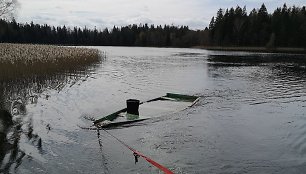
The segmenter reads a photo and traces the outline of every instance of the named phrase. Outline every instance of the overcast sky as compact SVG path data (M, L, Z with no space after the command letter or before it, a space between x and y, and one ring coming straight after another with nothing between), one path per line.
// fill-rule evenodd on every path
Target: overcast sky
M227 8L246 5L248 12L249 12L254 8L259 8L264 2L271 13L276 7L280 7L286 2L288 6L294 5L299 6L306 6L306 0L268 0L264 1L252 0L19 0L20 6L17 15L17 22L31 22L59 26L57 25L75 26L92 28L96 26L98 29L111 28L115 25L118 26L125 26L131 24L138 24L143 23L154 24L187 25L193 29L202 29L206 27L219 8Z

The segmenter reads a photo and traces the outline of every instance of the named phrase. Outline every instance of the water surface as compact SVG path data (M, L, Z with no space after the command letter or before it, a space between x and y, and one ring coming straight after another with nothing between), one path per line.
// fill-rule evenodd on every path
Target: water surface
M0 154L1 171L12 173L160 173L157 169L141 159L135 166L132 153L103 131L99 132L80 128L91 126L90 118L99 118L125 107L125 99L136 98L143 101L163 95L168 92L202 96L200 101L193 107L186 110L108 131L139 151L166 166L176 173L304 173L306 169L306 65L305 56L300 55L210 51L195 49L102 47L95 47L107 54L99 62L87 68L34 77L1 81L1 104L12 113L14 124L7 133L8 142L2 143L4 147Z

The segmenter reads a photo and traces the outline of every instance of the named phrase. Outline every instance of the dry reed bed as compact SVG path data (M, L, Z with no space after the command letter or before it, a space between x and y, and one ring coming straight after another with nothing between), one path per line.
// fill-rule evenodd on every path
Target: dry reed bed
M68 70L86 66L96 63L100 61L100 53L97 49L93 49L76 47L68 47L49 45L42 45L20 44L14 44L0 43L0 79L3 79L15 77L22 77L27 75L38 74L42 74Z

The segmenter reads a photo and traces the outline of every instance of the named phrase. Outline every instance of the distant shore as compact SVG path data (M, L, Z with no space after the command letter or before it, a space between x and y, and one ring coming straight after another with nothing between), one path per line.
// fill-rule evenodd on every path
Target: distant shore
M202 49L220 51L239 51L254 52L271 53L287 53L302 54L306 54L306 48L297 48L279 47L275 48L257 47L229 47L211 46L195 46L192 48L197 48Z

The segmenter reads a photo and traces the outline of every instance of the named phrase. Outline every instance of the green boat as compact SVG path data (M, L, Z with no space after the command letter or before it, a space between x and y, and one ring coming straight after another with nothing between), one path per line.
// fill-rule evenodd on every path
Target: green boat
M107 128L119 126L126 124L143 121L148 119L178 112L190 107L191 107L198 102L199 98L198 96L183 95L181 94L168 93L164 96L160 97L143 102L139 102L139 111L137 111L137 114L131 114L127 112L129 108L125 108L106 116L101 118L94 121L94 124L104 128Z

